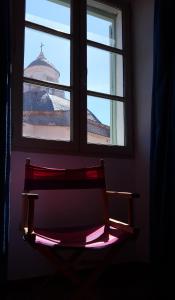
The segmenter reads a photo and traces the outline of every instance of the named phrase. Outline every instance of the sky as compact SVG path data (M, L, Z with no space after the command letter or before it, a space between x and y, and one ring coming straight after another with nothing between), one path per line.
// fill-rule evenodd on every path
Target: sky
M43 52L48 61L54 65L56 69L58 69L60 73L60 84L70 85L70 40L58 37L31 29L26 28L25 33L25 43L24 66L25 69L32 61L36 59L40 52L40 46L43 42ZM41 24L63 32L70 33L70 8L57 4L51 1L43 0L26 0L26 20ZM87 62L88 74L87 81L88 89L104 93L110 93L110 56L108 52L103 50L97 49L92 47L88 47L87 52ZM103 19L103 20L88 14L87 19L87 24L88 38L103 43L110 44L109 33L109 28L110 22ZM110 123L110 101L93 97L88 97L88 107L102 123L109 125Z

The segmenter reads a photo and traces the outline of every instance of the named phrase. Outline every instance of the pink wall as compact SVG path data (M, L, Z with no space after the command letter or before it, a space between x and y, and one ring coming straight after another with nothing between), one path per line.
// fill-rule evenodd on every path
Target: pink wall
M135 139L136 150L134 159L121 159L109 158L105 159L106 166L107 184L110 189L130 191L136 191L141 194L141 198L135 201L135 211L136 225L142 229L136 245L129 245L119 259L128 260L148 260L148 215L149 205L148 182L149 178L148 173L149 161L150 127L151 95L152 75L152 40L153 18L153 0L132 0L133 24L133 33L134 81L135 122L136 126ZM15 152L12 153L11 174L11 197L10 220L9 260L9 278L12 279L22 278L47 274L54 271L47 262L38 253L33 250L23 241L19 232L19 226L21 210L21 199L20 194L23 188L24 166L26 157L30 157L32 162L48 166L67 167L74 167L85 166L92 163L97 162L97 158L57 155ZM59 216L59 222L68 220L70 216L70 222L73 222L72 218L73 206L72 199L66 215L63 208L65 203L63 198L61 205L62 210ZM83 217L75 221L86 222L87 218L87 212L89 208L89 201L95 210L94 219L99 217L96 208L98 204L97 200L93 201L86 197L86 209L83 213ZM76 207L75 214L81 202L80 194L76 194ZM114 200L111 209L111 213L116 217L117 211L114 206Z

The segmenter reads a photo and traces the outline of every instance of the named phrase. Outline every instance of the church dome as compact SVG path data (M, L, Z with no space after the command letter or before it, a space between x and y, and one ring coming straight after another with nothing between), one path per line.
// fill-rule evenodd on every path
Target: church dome
M49 62L44 55L43 50L42 52L42 47L41 45L41 49L40 53L36 59L28 65L26 69L27 69L33 66L42 66L42 65L53 69L54 70L58 73L58 76L60 76L60 72L54 67L54 65Z
M37 79L43 81L47 81L55 83L59 83L60 73L55 67L54 65L47 60L44 54L42 49L44 45L41 42L41 50L37 58L33 61L25 68L24 72L24 76L31 78Z

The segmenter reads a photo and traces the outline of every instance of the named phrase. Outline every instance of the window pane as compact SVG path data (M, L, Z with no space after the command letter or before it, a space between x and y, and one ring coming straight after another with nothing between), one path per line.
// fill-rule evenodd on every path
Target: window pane
M52 140L59 140L70 141L70 93L61 90L25 83L24 82L23 91L23 136L26 137L39 139Z
M88 66L87 82L88 90L115 95L123 97L123 56L115 53L110 52L89 46L87 50L87 68Z
M110 46L115 47L122 49L122 14L121 10L117 9L114 8L104 4L96 2L91 0L92 1L88 1L87 16L87 39L100 43Z
M57 0L26 0L26 20L41 25L66 33L70 33L70 0L61 0L63 1Z
M125 140L124 117L124 106L123 102L115 101L96 97L88 96L87 107L88 108L87 113L87 129L88 133L87 138L87 142L90 143L97 144L116 145L125 146Z
M26 28L25 31L25 44L24 67L24 76L45 81L67 85L70 85L70 41L66 39L58 37L32 29Z

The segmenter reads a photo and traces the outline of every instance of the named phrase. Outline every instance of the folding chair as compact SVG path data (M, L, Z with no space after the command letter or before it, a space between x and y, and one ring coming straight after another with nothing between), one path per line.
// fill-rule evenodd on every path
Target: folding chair
M24 238L31 246L49 259L57 268L57 270L63 274L79 287L79 295L85 292L85 288L89 288L96 280L98 275L102 273L103 269L110 264L114 254L129 240L137 237L138 231L133 225L133 199L139 196L135 193L111 191L106 190L104 165L104 161L101 159L99 165L76 169L59 169L33 165L30 163L30 159L26 159L25 171L24 190L22 194L23 207L22 222L21 226ZM82 226L69 228L38 228L34 226L34 216L35 200L39 198L39 195L31 192L35 190L60 190L75 189L99 189L101 194L103 210L102 223L95 225ZM128 224L109 217L109 198L114 195L116 199L124 199L128 201ZM81 277L78 271L82 263L81 259L84 252L96 253L98 257L102 250L105 255L101 263L95 262L95 269L94 267L87 278ZM68 259L62 258L61 252L65 249L73 250L73 254ZM59 202L59 199L54 200Z

